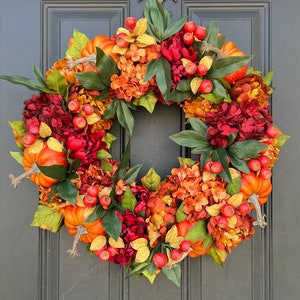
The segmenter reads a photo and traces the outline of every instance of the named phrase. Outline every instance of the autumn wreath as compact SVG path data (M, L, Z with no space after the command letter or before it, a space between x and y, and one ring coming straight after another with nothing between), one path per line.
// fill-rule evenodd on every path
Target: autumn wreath
M75 30L69 43L65 58L58 61L44 74L37 67L33 67L34 80L18 76L1 75L1 79L25 86L40 93L25 101L22 120L10 121L17 144L21 152L11 152L12 156L24 167L25 173L18 177L10 176L15 188L23 178L28 177L39 186L39 204L31 225L55 232L59 231L63 224L71 235L75 237L73 246L69 251L71 256L78 256L77 245L79 241L88 244L87 251L103 260L126 266L128 275L145 275L152 283L161 271L176 284L180 284L180 262L186 257L196 257L206 254L210 255L216 263L223 264L228 254L243 241L252 237L255 224L264 227L267 223L260 207L267 201L272 189L271 181L272 169L278 158L280 148L288 138L272 122L269 99L272 92L271 83L272 71L262 78L261 72L247 66L252 57L246 55L220 33L216 21L212 22L205 28L183 18L171 22L170 13L157 1L147 1L144 12L145 19L136 20L133 16L126 19L124 28L119 28L112 38L100 34L91 40L86 35ZM153 168L138 181L138 175L141 165L129 166L130 148L130 138L134 130L134 119L131 111L141 106L152 113L157 102L181 107L187 120L186 129L169 137L176 143L190 150L190 157L179 158L179 166L173 168L163 181ZM109 131L114 121L118 121L128 136L129 141L120 161L116 161L110 154L110 148L115 138Z

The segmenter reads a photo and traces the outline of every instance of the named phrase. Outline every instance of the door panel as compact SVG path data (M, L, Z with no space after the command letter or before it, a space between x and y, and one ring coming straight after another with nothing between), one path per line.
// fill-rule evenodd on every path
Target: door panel
M300 210L298 198L298 180L299 160L287 159L300 149L297 121L297 113L300 108L297 100L299 75L299 62L295 59L300 42L293 40L298 46L284 48L288 55L282 55L284 46L290 43L288 31L292 24L291 18L300 8L298 0L249 1L221 1L164 0L164 6L170 9L174 18L186 15L197 23L205 26L212 20L218 19L220 31L237 44L244 52L254 54L253 66L266 72L273 68L275 72L274 84L277 88L273 97L273 112L276 124L293 137L282 150L281 158L274 170L274 193L265 208L268 224L264 230L257 228L254 238L241 244L228 258L223 268L218 266L208 257L184 261L182 268L183 272L181 288L175 286L161 275L152 286L146 279L126 279L123 271L119 266L102 263L95 257L90 257L86 254L85 245L80 244L79 249L81 256L72 260L66 252L72 245L73 238L63 228L58 235L28 227L37 203L37 193L32 183L25 180L17 190L13 190L6 174L20 172L20 167L9 156L9 150L17 151L7 121L20 118L23 100L28 98L33 94L21 87L16 87L0 81L0 147L1 151L0 168L1 211L0 224L1 242L0 273L0 298L6 300L23 299L56 300L107 299L142 300L153 299L195 300L222 299L240 300L298 299L300 289L294 279L299 277L300 264L295 249L300 249L299 228L294 224ZM97 34L112 35L129 14L141 18L146 0L102 1L46 1L28 0L24 3L17 0L0 0L0 73L31 76L31 64L41 65L44 70L64 55L68 40L74 28L85 33L91 38ZM159 105L152 116L142 109L135 113L135 125L132 147L131 161L133 165L143 162L142 177L152 165L163 178L177 162L177 156L183 155L182 150L169 140L169 136L184 128L183 116L177 107L167 107ZM118 139L113 149L113 156L119 160L124 149L126 139L122 130L115 124L112 132ZM41 36L38 31L41 17Z

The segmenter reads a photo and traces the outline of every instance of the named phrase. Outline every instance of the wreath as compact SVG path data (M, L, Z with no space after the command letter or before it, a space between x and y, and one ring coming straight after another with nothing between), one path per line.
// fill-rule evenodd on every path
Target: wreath
M180 262L187 257L196 257L207 254L218 264L222 265L229 253L243 241L251 239L256 225L263 227L267 224L261 208L270 195L272 170L282 146L289 137L273 124L270 112L270 104L272 71L263 77L261 72L247 66L252 57L247 56L219 32L217 22L213 21L207 27L199 26L185 17L174 21L158 1L148 0L145 6L143 18L127 17L124 28L119 28L111 38L101 34L90 40L84 33L74 30L66 51L66 58L59 60L44 74L37 67L33 67L34 78L1 75L0 78L40 92L25 101L22 119L10 122L19 151L10 153L16 161L23 165L25 173L18 177L10 176L14 188L27 176L39 187L39 203L31 225L57 233L63 225L74 238L74 243L69 252L72 257L78 255L77 242L86 243L88 252L102 260L126 266L127 275L144 276L152 283L161 271L178 286L181 278ZM134 130L134 119L131 111L141 106L152 113L157 103L180 106L186 118L186 129L169 137L177 144L189 150L189 157L179 158L179 165L171 170L164 180L152 168L138 181L141 165L129 166L130 150L130 138ZM109 152L115 138L109 131L114 121L119 122L128 136L128 143L120 161L115 160Z

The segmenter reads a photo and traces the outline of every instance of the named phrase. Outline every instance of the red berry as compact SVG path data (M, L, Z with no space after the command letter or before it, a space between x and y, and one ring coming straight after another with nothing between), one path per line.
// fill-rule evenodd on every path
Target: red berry
M223 167L221 163L217 161L213 162L212 163L210 166L211 172L217 174L221 173L223 169Z
M24 147L28 147L33 144L34 144L34 143L36 140L36 135L35 135L32 133L27 133L27 135L26 133L22 139L22 143Z
M197 68L196 72L198 76L205 76L207 74L208 70L206 66L201 64L199 64Z
M193 33L189 32L186 32L183 37L183 40L186 45L191 45L194 41L194 37Z
M228 218L233 216L235 213L235 209L233 205L229 204L226 204L221 207L221 212L223 216Z
M97 186L89 186L87 189L87 194L90 196L94 197L98 196L99 191L99 187Z
M181 242L180 245L180 249L184 252L188 252L190 250L191 246L191 242L187 240L185 240Z
M185 65L185 69L187 73L187 74L192 75L197 71L197 66L194 62L190 62Z
M266 180L271 178L272 177L272 173L271 169L265 167L261 169L259 176Z
M82 111L87 115L91 115L94 111L94 109L92 105L87 103L88 104L84 104L82 108Z
M249 213L250 211L250 207L248 203L247 202L243 202L239 205L238 209L240 212L240 213L245 215Z
M171 259L174 261L178 261L182 258L183 252L181 250L177 249L173 249L170 254Z
M270 138L275 138L277 137L279 133L277 128L273 126L270 126L266 131L266 135Z
M116 44L121 48L126 48L129 44L129 43L128 40L127 42L125 38L127 37L126 33L119 33L116 37Z
M205 38L206 34L206 28L201 26L196 26L195 31L194 29L194 34L197 39L202 40Z
M106 249L102 249L98 255L99 259L103 261L108 261L110 257L110 254L108 250Z
M213 85L212 81L208 80L209 79L205 79L201 81L199 89L200 93L205 94L206 94L210 93L213 89Z
M85 194L84 199L83 197L83 202L86 207L92 207L96 206L97 202L98 202L98 198L94 196L90 196L89 194Z
M67 105L69 110L74 113L76 113L80 110L80 106L81 106L79 101L75 100L70 100L72 101L69 101Z
M107 249L111 257L112 256L113 256L117 254L118 252L118 248L115 248L111 246L110 245Z
M168 260L166 255L163 253L159 252L159 253L154 254L153 258L153 262L156 267L158 268L162 268L167 264L167 260Z
M130 30L134 30L134 29L136 25L137 21L135 17L127 17L125 20L125 27Z
M39 125L37 124L31 124L29 127L28 131L30 132L28 133L31 133L35 135L39 134Z
M74 127L79 128L77 129L82 129L86 127L87 123L87 121L85 117L81 115L76 115L73 119L73 123Z
M258 159L260 162L262 168L267 166L269 165L271 161L269 157L265 155L262 155L258 157Z
M250 170L255 172L261 169L261 164L259 160L255 159L251 159L248 163L248 166Z
M217 221L217 223L219 228L223 228L223 229L227 227L228 225L228 221L227 217L221 216L220 215Z
M185 32L192 32L196 29L196 25L194 21L189 21L184 24L184 28Z
M204 171L208 172L212 172L211 167L211 166L213 162L211 161L207 161L204 165Z
M101 205L102 205L104 209L107 209L108 207L111 203L111 198L107 195L102 195L99 200Z

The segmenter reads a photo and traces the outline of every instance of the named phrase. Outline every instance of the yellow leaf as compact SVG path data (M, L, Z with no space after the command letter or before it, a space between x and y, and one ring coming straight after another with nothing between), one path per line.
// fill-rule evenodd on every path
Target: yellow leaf
M192 92L194 93L192 94L197 94L198 91L202 80L200 77L197 77L193 78L190 84Z
M143 34L139 35L136 39L136 42L139 47L145 47L147 46L156 44L156 42L155 38L149 35L145 34Z
M190 62L192 61L186 58L182 58L181 61L184 67Z
M91 250L93 251L98 250L105 246L107 241L106 237L104 236L96 236L98 237L94 238L91 244L90 249Z
M84 211L84 220L87 220L90 215L92 214L96 207L86 207Z
M160 237L160 233L156 231L152 230L150 230L149 233L149 241L150 245L153 245L154 243L157 239L158 238Z
M213 62L213 58L210 56L205 56L200 60L199 64L204 65L207 69L208 70L210 69Z
M140 249L139 248L147 246L148 242L145 238L139 238L135 240L130 243L131 247L136 250Z
M135 36L132 34L130 34L126 36L125 39L127 42L132 43L135 41Z
M220 214L221 206L223 206L219 204L216 204L206 207L206 211L212 216L218 216Z
M127 50L126 46L125 48L122 48L117 45L116 44L113 48L112 53L116 53L122 55L124 55Z
M165 239L166 242L170 244L171 247L175 248L179 248L179 246L183 239L183 237L179 237L178 234L177 226L175 225L173 225L169 231L167 233Z
M215 173L204 171L203 174L203 182L206 182L214 179L217 175Z
M55 151L58 152L63 152L64 150L63 145L56 139L52 137L50 137L47 141L47 145L50 149Z
M229 218L228 219L228 227L231 228L235 228L235 227L237 223L237 219L235 215Z
M110 187L104 187L104 189L103 187L99 193L99 197L103 196L104 195L109 196L111 192L112 188Z
M145 247L142 247L138 249L135 257L135 261L136 263L140 263L145 262L148 258L150 254L150 251L148 247L144 246Z
M33 154L35 153L39 153L43 148L44 144L42 140L38 139L37 139L34 144L33 144L28 148L28 152Z
M232 205L236 208L242 203L243 197L242 193L237 193L239 194L236 194L231 197L230 198L228 201L228 203Z
M140 35L145 33L147 29L147 19L145 18L143 18L138 20L135 27L134 32L133 34L136 35Z
M116 33L117 35L121 33L125 33L127 36L130 35L130 31L125 28L122 27L118 28L118 29Z
M229 170L232 180L234 180L236 178L240 177L240 172L237 170L233 168L229 168Z
M124 246L125 246L123 241L121 237L120 236L116 242L112 237L109 237L109 241L108 241L110 245L111 246L115 248L124 248Z
M148 270L146 270L141 273L148 279L151 284L153 284L157 275L154 273L155 274L150 274Z
M45 123L43 122L41 122L39 129L39 133L42 138L45 138L51 136L52 132L51 128Z
M84 203L83 202L84 195L79 195L81 194L77 193L76 200L76 205L77 205L81 207L85 207Z
M90 125L94 124L100 120L100 117L95 113L90 114L92 115L86 115L87 123Z

